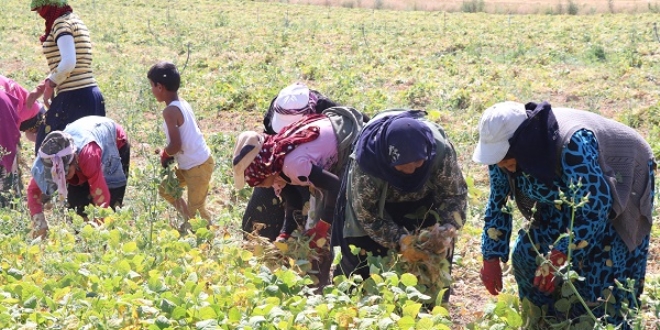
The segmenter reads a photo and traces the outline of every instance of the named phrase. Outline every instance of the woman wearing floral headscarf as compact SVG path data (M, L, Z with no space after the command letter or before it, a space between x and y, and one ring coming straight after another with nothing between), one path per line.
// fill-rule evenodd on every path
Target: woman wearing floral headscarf
M108 118L97 116L87 116L69 124L64 131L54 131L48 134L39 150L32 168L32 179L28 187L28 205L32 219L33 237L44 237L48 228L43 212L42 195L49 197L57 192L60 200L66 200L69 208L76 209L78 214L85 217L84 207L93 203L97 206L114 208L122 205L127 181L130 159L130 146L122 126Z
M467 189L454 149L440 126L424 119L424 111L389 110L375 116L364 128L355 144L340 190L332 233L332 245L341 247L342 258L335 270L335 276L359 274L365 279L371 275L367 262L367 252L377 256L386 256L391 249L403 253L404 258L412 262L412 257L423 259L428 255L436 254L444 241L443 257L447 259L450 266L453 253L453 233L462 226L465 216ZM419 250L411 254L416 249L409 244L409 238L423 228L433 228L427 250ZM362 249L357 255L353 254L351 246ZM445 301L450 296L446 290Z
M298 226L304 226L304 219L307 215L307 206L310 198L308 189L289 185L283 188L279 197L275 195L273 188L255 187L243 215L242 228L244 232L249 233L257 232L261 236L274 240L277 238L281 240L286 240ZM265 134L274 135L281 132L283 128L307 115L318 114L327 109L339 105L317 91L309 88L305 84L295 83L282 89L271 102L263 120Z
M49 75L30 93L28 101L33 102L43 95L44 105L49 109L46 113L45 125L38 131L35 151L39 148L46 134L55 130L62 130L68 124L82 117L90 115L105 116L105 102L92 72L92 46L88 29L78 16L68 4L66 0L31 0L31 10L37 12L45 21L45 33L39 38L50 70Z

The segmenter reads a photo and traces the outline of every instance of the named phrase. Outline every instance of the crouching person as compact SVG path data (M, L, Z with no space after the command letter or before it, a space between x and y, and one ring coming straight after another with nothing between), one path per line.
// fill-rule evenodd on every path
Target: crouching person
M13 206L12 200L20 196L23 188L21 181L21 173L19 165L21 131L24 132L28 140L34 141L36 137L36 130L43 124L44 118L43 107L37 102L28 104L27 99L28 91L16 82L0 74L0 123L2 123L2 130L0 130L0 208Z
M74 209L79 215L88 220L84 211L85 206L92 204L102 207L121 207L126 187L130 160L130 145L123 127L108 118L97 116L87 116L73 122L62 131L53 131L47 135L38 151L32 170L33 177L28 186L28 205L32 219L32 234L34 238L46 236L48 225L43 212L42 195L51 196L57 191L60 201L66 199L67 208Z
M440 126L425 119L425 111L388 110L379 114L365 126L355 144L342 182L335 212L331 245L340 247L342 256L340 262L335 269L334 275L359 275L365 279L371 276L367 259L369 255L385 257L392 252L400 254L413 274L412 268L420 263L435 277L442 273L443 277L433 283L426 283L430 294L436 296L446 287L442 303L448 302L451 267L456 230L462 226L465 218L467 188L453 147ZM361 250L357 255L352 253L352 245Z
M240 190L246 183L252 187L273 188L278 196L286 186L299 186L310 187L311 198L315 202L305 235L310 238L310 247L325 255L329 255L328 246L329 231L333 220L335 203L341 180L340 176L352 145L363 123L362 115L357 110L347 107L332 107L319 114L309 114L288 125L275 135L268 135L250 131L244 132L238 136L233 158L234 186ZM319 287L327 284L329 278L330 259L324 256L317 267L319 274ZM292 228L286 219L282 229ZM290 232L283 232L287 237Z

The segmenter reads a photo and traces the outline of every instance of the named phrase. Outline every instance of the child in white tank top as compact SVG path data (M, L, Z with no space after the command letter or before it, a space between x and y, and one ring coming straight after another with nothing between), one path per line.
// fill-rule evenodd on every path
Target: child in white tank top
M161 164L166 167L176 160L177 164L176 174L180 187L187 187L187 201L182 197L174 196L166 190L163 183L159 188L159 194L177 209L186 221L178 229L184 232L191 228L187 221L199 212L200 217L210 222L211 218L205 206L214 165L210 150L200 130L191 107L186 101L178 97L178 90L180 83L179 72L174 64L167 62L159 62L151 67L147 76L150 81L152 92L158 102L163 102L167 105L162 113L164 121L163 126L165 132L167 145L163 149L161 153Z

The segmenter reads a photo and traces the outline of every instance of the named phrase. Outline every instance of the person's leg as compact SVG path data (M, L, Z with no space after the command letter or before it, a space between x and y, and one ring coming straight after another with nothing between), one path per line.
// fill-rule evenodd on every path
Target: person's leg
M545 231L539 228L529 228L529 236L525 230L519 230L511 258L515 279L518 285L519 296L521 301L526 298L534 305L540 307L545 305L552 306L554 303L554 298L543 293L533 286L533 282L536 270L538 266L536 262L537 254L534 246L538 249L539 253L544 254L548 253L548 239Z
M206 208L206 199L208 195L210 183L214 167L214 161L212 157L209 157L207 161L200 165L184 171L182 172L188 187L188 199L187 203L188 207L188 218L194 218L198 211L201 218L207 220L210 225L211 217Z
M242 230L246 233L255 233L272 241L278 236L283 225L285 215L284 208L284 203L276 196L273 188L267 188L255 187L249 201L246 206L242 221Z
M126 185L116 188L109 189L111 197L110 205L113 210L123 205L123 199L125 194L126 186ZM130 159L130 145L128 143L119 149L119 153L121 161L123 172L128 180L129 175Z
M172 195L172 192L167 189L165 181L162 181L158 188L159 195L165 199L170 205L174 206L178 213L187 221L189 212L188 211L187 203L185 201L182 197L176 197ZM175 172L178 182L180 188L186 187L187 184L181 170L177 169L176 168Z
M68 208L76 210L76 213L85 219L87 219L87 215L84 210L86 206L93 204L93 200L90 194L90 187L88 183L85 183L81 185L67 185L68 194L67 197Z

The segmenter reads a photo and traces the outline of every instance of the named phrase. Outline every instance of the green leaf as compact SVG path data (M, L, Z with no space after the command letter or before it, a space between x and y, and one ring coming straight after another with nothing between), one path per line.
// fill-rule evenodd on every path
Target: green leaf
M13 268L9 268L11 269L7 270L7 274L14 278L15 279L20 280L22 279L24 274L23 271Z
M206 320L195 323L195 326L197 330L215 330L219 328L216 320Z
M177 307L176 306L171 314L171 318L175 320L180 320L186 317L187 315L187 310L184 308L180 306Z
M556 310L562 313L568 312L569 308L570 310L571 305L568 299L564 298L557 300L554 305Z
M401 329L409 329L414 328L415 324L415 320L413 317L409 316L403 316L402 318L397 321L397 326Z
M31 296L23 302L23 307L33 309L37 306L37 299L35 296Z
M130 254L136 251L137 249L137 243L135 242L128 242L124 244L122 248L122 251L127 254Z
M402 311L404 316L409 316L413 318L416 318L422 305L421 303L413 303L407 305L403 307Z
M406 286L414 286L418 284L418 280L415 275L409 273L405 273L401 275L401 283Z
M229 309L228 315L228 319L233 322L238 322L241 320L242 314L240 310L236 307L233 307Z
M507 310L505 314L507 325L513 328L517 328L521 327L523 322L522 318L518 313L517 311L511 308L507 309Z
M203 320L210 319L214 319L218 316L213 308L209 306L205 306L205 307L200 308L198 312L198 317Z
M162 315L160 315L155 319L154 324L160 329L165 329L171 326L168 318Z

